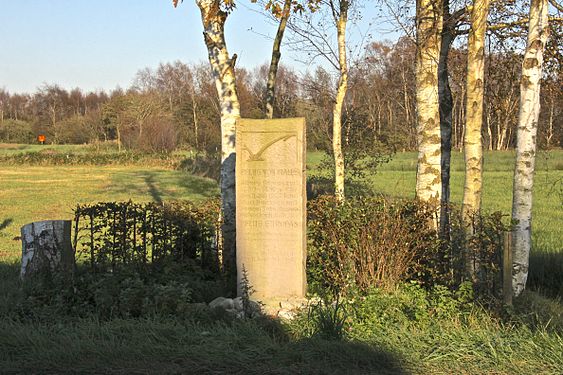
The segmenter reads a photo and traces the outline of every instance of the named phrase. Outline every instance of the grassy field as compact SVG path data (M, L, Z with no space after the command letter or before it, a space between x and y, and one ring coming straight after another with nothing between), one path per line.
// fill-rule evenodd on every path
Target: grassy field
M180 199L201 200L218 194L217 185L213 180L189 175L179 171L141 165L115 166L49 166L11 165L0 167L0 259L19 255L19 242L12 239L19 236L19 228L28 222L51 219L67 219L72 217L72 209L79 203L127 200L142 201ZM539 153L534 188L533 228L534 252L563 252L563 171L563 150ZM485 156L483 206L486 211L499 211L510 215L512 195L512 171L514 159L514 152L488 152ZM416 172L416 153L401 153L396 155L390 163L382 165L370 179L376 191L393 196L413 197ZM461 203L463 191L463 154L454 152L452 163L452 203ZM44 150L46 146L34 145L0 145L0 155ZM94 148L77 145L60 145L53 148L60 152L90 152ZM313 171L322 157L322 153L308 153L309 170Z
M20 253L19 228L28 222L53 219L72 219L72 209L79 203L92 203L100 201L161 201L177 199L186 199L198 201L218 195L218 189L214 180L187 175L183 172L166 170L155 168L123 166L100 167L94 166L51 166L47 167L25 166L0 166L0 259L17 257Z
M537 160L536 173L534 182L533 223L533 235L534 251L543 252L563 252L563 151L552 151L548 153L541 152ZM488 211L500 211L508 215L511 214L513 174L515 156L513 152L485 152L484 169L483 208ZM391 163L382 167L380 172L372 178L373 183L377 190L390 195L413 196L416 174L416 155L412 153L397 154ZM451 170L451 197L452 203L461 204L463 195L464 177L463 154L454 152Z
M536 172L534 182L533 223L533 234L534 252L563 252L563 150L546 152L540 152L537 158ZM510 217L512 201L513 174L515 155L513 151L486 152L484 159L483 209L490 212L499 211L505 214L507 224ZM414 197L415 189L417 154L413 152L397 153L389 163L381 165L376 173L368 178L376 192L395 197ZM455 151L452 156L451 173L451 199L452 203L461 205L463 195L464 173L463 154ZM322 153L309 153L309 164L312 170L321 161Z
M75 204L114 200L161 201L176 199L202 200L219 195L216 181L151 165L73 166L0 165L0 374L56 373L81 374L181 374L185 373L218 374L479 374L557 374L563 367L563 308L559 300L546 298L528 291L502 319L477 306L457 310L446 298L438 310L415 306L421 297L416 291L368 296L348 312L346 340L325 340L310 333L311 319L307 314L292 324L267 321L239 321L212 319L208 316L158 316L141 318L101 320L94 316L61 316L37 302L25 300L18 277L20 252L19 227L32 221L52 219L70 219ZM536 178L534 214L534 240L536 252L563 253L563 213L560 191L563 174L563 151L540 154ZM487 153L484 196L484 209L510 213L513 153ZM401 153L369 178L376 190L387 195L413 197L416 159L415 153ZM455 153L452 170L452 200L460 203L463 183L462 155ZM0 145L0 155L45 150L42 146ZM58 152L87 153L93 150L82 146L56 146ZM37 303L38 317L22 315L19 309L25 310L25 303ZM321 158L320 153L310 153L308 163L312 173ZM413 317L412 308L422 309Z

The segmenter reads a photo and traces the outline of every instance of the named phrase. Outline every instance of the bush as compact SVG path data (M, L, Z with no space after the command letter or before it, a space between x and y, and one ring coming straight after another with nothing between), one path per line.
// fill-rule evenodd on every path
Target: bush
M143 272L157 269L167 262L190 259L197 262L201 266L215 270L219 269L217 236L218 224L218 204L214 200L198 207L186 201L180 202L135 204L131 202L112 202L76 206L74 221L75 225L74 246L79 256L85 259L95 272L117 272L124 267L133 268Z
M412 201L388 201L382 198L351 198L340 204L334 197L324 196L309 203L309 228L308 267L309 281L313 288L328 289L335 291L351 292L356 288L363 292L373 287L392 289L402 281L417 279L430 283L441 279L432 266L441 262L440 245L432 225L433 212L428 206Z
M122 141L124 146L129 149L145 152L169 153L176 149L177 143L177 133L176 126L173 120L166 116L159 116L151 115L142 121L142 123L136 126L122 129Z
M84 116L80 115L75 115L57 123L54 129L55 137L54 142L66 144L84 144L97 139L96 129L100 126L96 123L100 122L96 117L88 115Z
M195 153L181 162L178 169L185 171L192 175L211 178L217 181L220 181L221 157L219 153Z
M86 153L62 152L53 148L45 148L39 151L0 155L0 163L8 165L129 165L133 164L154 165L165 167L177 168L181 161L167 154L147 154L139 152L130 151L120 152L96 152Z
M194 310L193 303L209 302L219 296L226 295L225 279L220 272L217 259L216 232L219 226L217 202L211 201L197 207L188 202L173 202L164 204L107 203L79 206L76 210L74 240L79 265L71 279L42 278L40 283L24 283L24 294L15 311L20 317L43 321L54 315L71 317L94 316L100 319L131 318L154 315L188 317Z
M88 265L79 265L72 280L49 279L49 282L24 284L23 292L16 304L9 309L12 317L28 320L51 321L55 315L60 320L87 317L94 317L101 320L120 318L134 318L152 316L170 316L188 320L196 309L195 303L209 302L218 296L225 295L226 288L220 274L211 272L190 261L180 261L163 265L158 272L144 273L136 269L122 267L118 273L108 272L103 273L95 272Z
M356 292L364 293L375 287L391 291L404 282L414 281L427 288L441 285L455 289L464 281L463 255L465 250L480 263L481 282L475 286L480 296L494 297L500 292L500 267L504 232L506 228L502 223L502 216L498 213L476 217L472 228L473 234L466 243L464 228L460 221L460 216L455 209L452 214L451 239L440 238L434 225L435 209L429 205L415 200L390 200L380 197L360 198L350 198L340 204L333 196L323 196L309 202L308 211L309 215L308 278L312 290L321 293L343 294L352 295Z
M35 142L35 136L33 132L31 123L25 121L8 119L0 123L0 141L8 143L31 143Z

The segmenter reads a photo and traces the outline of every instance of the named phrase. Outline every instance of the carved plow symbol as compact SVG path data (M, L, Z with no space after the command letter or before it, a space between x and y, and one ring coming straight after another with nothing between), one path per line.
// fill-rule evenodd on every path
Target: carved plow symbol
M262 161L264 160L262 156L266 150L276 143L280 141L286 141L293 137L297 137L296 136L295 134L288 134L274 139L270 141L264 145L255 153L254 153L245 145L242 149L247 151L249 153L249 157L246 161Z

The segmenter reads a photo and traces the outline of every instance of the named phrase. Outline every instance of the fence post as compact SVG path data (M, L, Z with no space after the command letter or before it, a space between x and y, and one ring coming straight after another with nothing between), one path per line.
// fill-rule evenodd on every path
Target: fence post
M511 230L504 233L503 260L503 300L504 304L508 305L512 305L512 297L513 293L512 286L512 252L511 250L512 234Z

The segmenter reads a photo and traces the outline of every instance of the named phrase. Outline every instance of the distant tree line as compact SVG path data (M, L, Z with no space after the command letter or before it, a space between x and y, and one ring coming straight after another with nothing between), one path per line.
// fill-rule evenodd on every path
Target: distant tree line
M12 143L34 143L38 134L46 134L48 143L91 143L114 140L121 148L149 151L166 151L181 147L204 152L220 151L220 105L209 64L189 65L178 61L161 64L155 69L146 68L138 72L133 84L126 90L118 88L108 93L102 91L85 93L78 88L68 91L55 84L42 85L34 94L14 93L0 88L0 141ZM344 149L349 149L359 143L373 147L383 144L395 150L416 150L415 74L414 65L416 45L405 36L395 43L373 42L367 46L363 55L350 69L348 93L344 102L342 128ZM332 109L338 77L322 68L303 74L281 64L277 76L273 117L303 116L307 118L309 149L331 150ZM504 50L486 54L484 123L482 131L485 147L490 150L503 150L513 148L515 144L519 97L519 78L522 58L519 53ZM542 85L538 143L543 148L563 146L563 73L557 58L547 59ZM238 94L243 117L267 118L266 85L269 70L266 64L252 70L236 68ZM460 151L463 146L466 90L465 71L467 56L466 50L452 48L449 58L450 83L453 96L452 147Z

